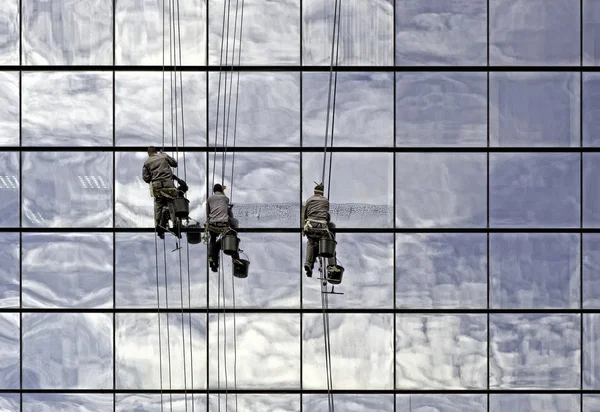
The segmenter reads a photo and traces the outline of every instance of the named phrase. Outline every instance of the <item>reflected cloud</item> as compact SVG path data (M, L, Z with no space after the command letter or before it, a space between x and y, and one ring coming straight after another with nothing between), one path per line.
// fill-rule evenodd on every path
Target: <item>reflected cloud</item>
M583 295L583 308L600 308L600 234L586 233L583 236L583 254L582 258L583 266L583 283L581 287Z
M393 65L394 6L392 0L347 0L341 4L341 15L338 15L340 31L339 42L338 65L346 66L351 65ZM334 3L329 0L305 0L303 4L302 24L303 22L302 56L304 65L331 65L331 49L335 8Z
M583 173L582 177L583 181L583 227L600 227L600 192L599 194L600 184L596 178L600 169L600 154L596 153L583 153Z
M489 195L490 199L489 219L491 227L579 227L579 205L580 201L579 184L579 153L490 153Z
M256 394L222 395L217 395L211 394L210 397L208 412L221 412L223 409L238 412L254 412L258 411L265 412L300 412L300 395L260 395Z
M206 61L206 19L207 9L206 0L178 0L177 2L164 0L118 0L116 4L115 27L115 56L117 65L163 65L163 52L166 65L173 65L173 47L177 53L177 65L204 65ZM177 40L176 46L169 48L174 36ZM173 12L176 16L177 25L173 25ZM179 59L179 49L181 45L181 62ZM176 30L177 36L171 34Z
M20 9L20 0L4 0L0 12L0 37L3 39L0 45L0 65L19 65L19 49L20 35L19 31Z
M398 153L396 157L396 225L400 227L486 227L486 155L482 153Z
M300 74L296 72L237 73L232 75L226 71L222 74L210 73L209 131L210 147L222 146L225 141L229 147L236 146L299 146L300 138ZM244 19L244 29L246 26L246 19ZM237 83L239 77L239 90Z
M579 51L580 47L580 4L569 0L500 0L489 3L489 65L520 65L543 66L553 65L558 66L579 65L580 59Z
M510 147L575 147L580 145L580 78L578 73L490 73L490 108L490 145Z
M345 394L337 395L333 395L333 403L336 410L340 410L346 412L360 412L364 411L379 412L391 412L395 411L394 406L394 397L390 395L351 395ZM302 400L304 410L315 412L326 412L330 410L327 395L303 395Z
M396 259L396 304L398 308L421 308L425 309L448 308L487 308L487 242L485 234L396 234Z
M583 398L583 412L594 412L600 410L600 395L584 395Z
M101 0L76 1L72 0L22 0L23 21L22 26L22 41L23 65L109 65L113 64L112 55L113 46L112 31L112 3Z
M17 152L0 152L0 227L19 227L20 223L20 214L19 209L20 205L19 186L20 185L19 160L20 154ZM22 220L26 220L26 215L24 215Z
M424 395L396 395L396 411L401 412L487 412L487 395L432 395L426 394Z
M0 261L3 263L0 266L0 308L13 307L19 307L20 295L20 255L21 257L19 233L2 233L0 236Z
M113 398L113 394L87 394L83 395L67 394L23 394L23 412L62 412L68 410L76 410L79 412L103 412L112 410Z
M206 74L186 72L171 73L141 72L115 72L115 145L120 146L140 146L145 147L152 145L159 147L168 146L177 147L206 146ZM182 91L183 89L183 111L181 101ZM174 122L175 112L177 116Z
M582 18L582 22L583 26L579 29L583 31L583 65L598 65L600 62L600 53L598 49L598 39L600 35L600 9L598 3L594 0L583 0L582 5L583 9Z
M579 412L581 409L580 395L574 394L513 394L509 395L501 394L494 394L490 396L490 407L489 412L502 412L506 411L521 412L537 411L552 412Z
M205 410L206 406L206 396L201 394L186 394L188 396L175 394L152 395L142 394L137 394L133 395L116 395L116 407L115 412L163 412L167 410L170 412L185 412L197 410Z
M582 95L582 110L581 117L583 134L582 139L583 146L600 146L600 137L596 132L600 127L600 74L596 73L583 73L582 87L585 91ZM598 11L600 14L600 7ZM586 11L587 14L587 6Z
M490 314L490 347L490 389L578 389L580 382L580 322L579 315L561 314Z
M486 315L413 315L403 314L396 317L396 388L404 389L485 389L487 384L486 376L487 366L487 350Z
M393 316L389 314L329 314L332 375L333 389L337 390L368 389L393 389ZM327 389L323 329L323 319L321 314L304 314L303 319L303 334L302 338L303 350L302 356L303 366L303 389Z
M583 389L596 389L600 388L600 365L596 357L600 354L600 332L597 327L600 320L600 314L583 314L583 359Z
M20 323L19 314L15 313L5 313L0 315L0 388L9 389L14 389L18 390L20 386Z
M23 237L22 290L24 307L51 308L77 307L82 308L107 308L112 307L113 250L112 246L113 234L32 234L24 233Z
M118 389L161 389L160 375L162 370L162 389L206 389L206 314L183 315L170 313L167 320L167 314L161 314L159 336L158 315L154 314L118 314L116 321L116 384ZM192 332L190 341L190 322Z
M334 120L330 111L328 139L328 146L331 146L331 138L334 146L393 146L394 132L394 100L393 73L377 73L373 72L353 73L341 72L337 74L335 117ZM329 73L305 72L303 76L303 146L323 146L327 120ZM334 125L333 138L331 134L331 126L332 122Z
M20 407L20 395L16 394L4 394L0 396L0 407L3 412L21 412Z
M0 146L19 146L19 86L19 72L0 72ZM0 65L2 62L2 45L0 45ZM1 19L5 15L0 11L0 27L2 27Z
M449 0L443 1L403 0L396 0L396 65L401 66L428 65L486 65L487 59L487 43L486 22L487 12L486 2L482 0Z

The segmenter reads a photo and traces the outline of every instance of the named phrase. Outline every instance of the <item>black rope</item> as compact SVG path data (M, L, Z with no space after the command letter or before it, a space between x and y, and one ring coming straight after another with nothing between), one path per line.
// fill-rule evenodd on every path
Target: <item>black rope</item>
M158 330L159 356L159 376L160 386L161 408L161 412L163 411L163 400L162 369L162 347L161 334L162 336L161 327L160 300L159 276L158 261L158 245L156 233L155 232L154 241L155 245L156 267L156 280L157 302Z
M236 319L236 313L235 308L236 310L235 295L235 278L232 270L232 296L233 318L233 326L234 330L233 335L234 344L233 342L234 352L234 379L235 401L235 411L238 412L238 404L237 381L237 341L236 334L237 330Z
M170 399L170 408L171 412L172 412L173 408L172 389L172 376L170 342L170 330L169 313L166 313L167 337L168 364L169 376L169 387L170 391L169 395ZM168 298L168 277L167 270L166 247L166 242L163 242L163 252L165 275L165 283L166 309L169 309Z
M224 183L225 179L226 152L227 145L226 132L227 129L226 124L226 117L225 110L228 103L227 98L227 85L228 73L229 72L225 71L225 86L223 104L223 134L222 132L223 147L221 171L221 182ZM225 66L229 65L228 64L229 48L229 32L230 22L231 0L227 0L228 5L227 10L227 26L225 58ZM231 73L231 77L233 77L233 73Z

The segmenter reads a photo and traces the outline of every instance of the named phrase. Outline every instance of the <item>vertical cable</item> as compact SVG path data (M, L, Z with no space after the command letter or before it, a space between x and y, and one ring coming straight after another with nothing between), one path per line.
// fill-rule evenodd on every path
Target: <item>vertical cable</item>
M210 141L209 130L209 109L210 105L209 94L210 89L209 82L209 14L210 0L205 2L206 6L205 41L205 63L206 67L205 86L205 102L206 112L205 125L206 135L205 172L205 199L208 199L209 187L209 181L210 149L209 145ZM206 321L205 319L206 330L206 412L209 412L210 406L210 315L209 311L210 307L210 275L208 263L205 268L206 280ZM206 249L208 252L208 244Z
M115 32L116 0L112 1L112 28L113 50L112 61L113 65L112 78L112 160L113 167L112 180L112 225L114 230L116 219L116 213L115 209L116 199L116 144L116 115L115 111L116 107L116 82L115 59L116 41ZM117 390L116 379L117 374L116 353L116 284L116 233L113 231L112 235L113 239L113 325L113 390ZM116 394L113 392L113 411L116 411Z
M583 188L584 172L583 161L584 163L583 152L583 100L584 96L583 85L583 33L584 29L583 20L584 1L580 0L580 59L579 100L580 148L580 218L579 255L580 306L580 391L580 407L582 412L584 400L583 394L584 384L584 334L583 293L584 289L583 276L583 207L584 193Z
M301 214L302 214L303 196L302 197L303 187L303 102L303 72L302 68L303 64L303 49L302 45L303 39L303 13L304 7L303 0L299 0L300 13L299 20L300 35L299 40L300 67L299 78L300 103L299 112L299 145L300 149L299 186L299 201ZM303 323L303 263L303 248L302 229L299 238L299 258L300 262L299 275L300 279L299 288L300 328L299 340L300 350L300 412L303 412ZM300 226L302 228L302 215L299 216Z
M166 242L163 241L163 253L165 276L165 304L166 312L167 340L168 363L169 383L169 388L170 410L172 412L173 410L172 387L172 376L170 342L170 324L169 317L168 288L168 276L167 269L166 246Z
M161 412L164 410L163 393L163 385L162 352L162 341L161 337L162 333L161 324L160 301L159 273L158 254L158 245L156 233L154 237L156 260L156 283L157 305L158 333L159 353L159 372L160 390L161 408Z
M487 148L486 153L486 240L486 252L487 286L486 290L487 296L487 309L486 318L487 326L486 330L487 370L486 378L487 400L487 410L490 411L490 381L489 377L490 371L490 283L490 200L490 70L490 35L489 6L490 0L486 0L486 5L486 64L487 68L486 73L486 108L487 112L486 119L486 144Z

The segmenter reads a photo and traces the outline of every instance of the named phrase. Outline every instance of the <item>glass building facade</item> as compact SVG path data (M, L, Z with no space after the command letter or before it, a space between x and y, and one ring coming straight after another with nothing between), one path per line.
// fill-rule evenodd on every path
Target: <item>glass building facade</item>
M327 411L328 407L320 282L303 274L304 243L299 224L301 205L321 178L330 64L334 0L244 0L243 19L234 12L241 1L189 0L1 0L0 19L0 411L222 411ZM339 294L329 296L332 383L336 410L402 412L600 411L600 182L600 130L597 116L600 109L600 0L342 0L330 201L332 217L338 228L338 258L346 270ZM215 172L219 181L223 164L222 136L215 111L239 73L236 143L227 147L225 183L241 227L241 246L251 262L248 279L232 278L230 261L224 260L224 285L207 267L206 245L182 245L176 252L174 236L155 242L151 196L140 176L148 145L164 146L184 164L192 217L204 223L204 207ZM240 62L219 75L224 13L230 53L241 45ZM171 119L172 94L183 90L183 129ZM169 36L181 38L181 61L170 58ZM173 87L174 62L183 88ZM178 36L169 23L177 10ZM242 29L242 39L234 47L233 32Z

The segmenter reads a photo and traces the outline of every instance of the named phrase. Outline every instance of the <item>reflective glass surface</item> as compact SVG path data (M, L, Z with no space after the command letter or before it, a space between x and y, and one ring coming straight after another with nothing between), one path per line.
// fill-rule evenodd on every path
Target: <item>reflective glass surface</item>
M482 153L397 153L396 158L396 226L413 228L444 227L485 227L486 221L486 156Z
M112 307L113 271L113 234L31 234L27 233L22 235L22 289L23 307L48 308L63 308L67 307L90 308L105 308Z
M528 65L533 66L556 65L580 65L580 3L567 0L496 0L489 3L489 64L494 65Z
M23 146L107 146L112 144L112 73L76 72L69 73L59 72L49 73L25 72L22 78L23 101L22 142Z
M209 395L208 412L218 412L224 410L233 410L243 412L266 411L289 412L301 412L300 399L299 395L268 394L270 395L256 394L240 394L236 396L231 394L228 396L223 394L219 395L213 394ZM205 408L204 403L201 408Z
M593 412L597 410L600 410L600 395L584 395L583 398L583 412Z
M117 65L160 65L164 63L168 65L203 65L206 61L206 0L141 0L117 0L116 5L115 26L115 52ZM172 56L176 52L176 62ZM181 50L181 61L179 56Z
M487 308L487 240L485 234L396 234L396 307L401 308L438 309L445 308Z
M159 147L168 146L192 147L206 145L206 73L184 72L175 73L138 72L115 72L115 145L120 146L140 146L145 147L152 145Z
M325 131L328 130L328 146L331 147L332 134L331 129L333 124L333 146L393 146L394 122L394 114L393 73L338 73L336 82L334 73L333 81L336 85L335 114L333 110L333 96L331 99L328 119L328 106L329 74L321 72L305 72L303 76L303 134L302 146L324 146Z
M582 237L582 255L583 269L582 278L583 284L581 288L583 295L583 308L600 308L600 234L590 233L585 233Z
M598 328L600 317L598 314L583 314L583 389L596 389L600 388L600 366L598 363L597 359L600 354L600 332Z
M336 409L351 412L365 411L382 412L394 412L394 398L390 395L377 395L341 394L334 397L334 406ZM329 411L328 399L326 395L305 395L302 399L303 410L307 410L321 412L325 412Z
M206 396L202 394L176 394L162 395L146 394L137 394L115 395L115 412L129 412L133 411L148 412L163 412L166 410L177 412L183 412L193 410L206 410Z
M422 394L414 395L396 395L396 411L401 412L425 411L446 412L487 412L487 400L485 395L454 395Z
M393 158L391 154L385 153L336 153L331 156L327 155L325 161L325 195L330 199L330 211L331 219L338 228L392 227L393 223ZM304 153L302 157L302 204L314 193L315 182L320 183L323 175L323 153ZM351 191L340 182L352 182ZM330 158L333 163L330 176L329 172ZM329 187L329 175L331 182Z
M0 45L0 65L15 65L19 63L19 40L20 0L5 0L0 9L0 27L2 27L0 33L3 37L3 41Z
M49 152L22 152L23 199L22 222L23 227L111 227L113 222L113 204L112 185L113 154L109 152Z
M23 394L23 412L60 412L68 410L91 412L97 412L112 411L113 398L113 394L58 394L53 393L49 394Z
M356 65L370 65L374 66L393 65L394 6L392 0L348 0L343 2L339 16L339 30L336 23L336 33L339 32L339 39L335 42L340 45L337 54L337 65L349 66ZM302 12L303 35L302 42L302 56L304 65L330 65L335 7L336 3L328 0L304 0Z
M297 65L300 61L300 20L300 2L293 0L282 0L275 2L269 2L268 6L260 0L244 0L243 5L243 23L242 19L241 6L242 2L221 0L209 0L209 65L229 65L233 64L252 65L264 64L271 65ZM240 30L243 35L240 46ZM239 5L237 15L235 5Z
M600 74L594 73L583 73L583 79L582 112L583 146L600 146L600 135L599 131L600 125Z
M495 394L490 396L490 407L489 412L501 412L509 410L516 412L538 411L559 412L577 412L581 411L581 396L574 394L519 394L515 395Z
M15 146L19 144L19 89L20 85L18 72L0 72L0 146ZM0 19L3 17L0 12Z
M490 104L490 145L505 147L534 147L544 146L567 147L580 145L580 75L575 73L500 73L490 73L490 88L489 92Z
M580 384L580 315L568 314L489 314L490 340L490 372L490 389L578 389Z
M20 395L16 394L4 394L0 396L0 406L4 411L9 412L20 412Z
M209 137L210 146L222 146L225 141L228 147L245 146L299 146L300 140L300 74L296 73L226 73L211 73L209 77Z
M19 318L19 314L13 313L5 313L0 315L0 368L0 387L7 389L19 389L20 385L20 339L20 330L21 326Z
M19 233L2 233L0 236L0 261L3 263L0 266L0 308L18 307L20 300L20 255L21 257Z
M455 66L470 65L486 65L487 39L486 27L487 18L486 1L480 0L465 1L461 0L437 1L407 0L395 0L396 8L395 12L396 20L396 65L403 66L451 65Z
M113 44L112 33L113 7L112 3L101 0L86 0L82 1L66 0L21 0L22 20L22 56L23 64L32 65L110 65L114 62L112 58Z
M396 145L401 146L487 146L487 77L485 73L435 73L425 72L407 73L397 72L396 77Z
M580 207L580 155L576 153L490 153L489 197L489 215L491 227L579 227Z
M600 194L598 190L600 187L597 177L600 170L600 153L583 153L583 173L582 177L583 181L583 223L584 227L591 227L595 228L600 227Z
M20 205L19 158L19 153L15 152L0 152L0 227L19 227L20 215L19 211ZM26 212L23 216L23 220L28 219Z
M599 40L600 36L600 4L594 0L583 0L582 5L582 20L583 25L581 29L583 32L583 65L597 65L600 61L600 44Z

